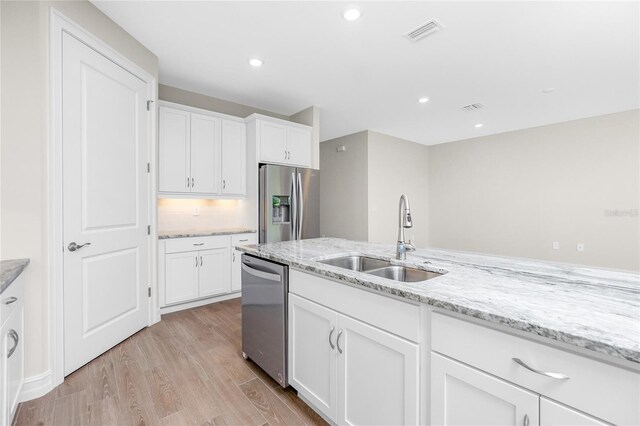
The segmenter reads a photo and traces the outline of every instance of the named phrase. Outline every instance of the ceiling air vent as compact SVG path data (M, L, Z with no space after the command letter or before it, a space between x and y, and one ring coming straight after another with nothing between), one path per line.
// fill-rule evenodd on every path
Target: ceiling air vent
M443 27L439 22L434 19L429 21L406 33L404 36L411 41L415 42L442 29Z
M479 110L485 107L484 106L484 105L480 103L473 103L475 104L470 104L462 107L463 110L469 112L471 112Z

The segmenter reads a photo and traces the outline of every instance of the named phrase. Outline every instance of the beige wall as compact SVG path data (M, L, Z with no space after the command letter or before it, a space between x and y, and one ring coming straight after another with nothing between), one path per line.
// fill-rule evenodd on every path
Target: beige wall
M56 2L1 1L1 13L1 123L1 173L0 250L2 259L26 257L32 259L26 273L27 287L25 325L25 373L28 377L46 372L49 368L49 320L48 302L50 287L48 276L48 235L47 220L49 212L47 199L49 86L48 79L49 10L52 6L153 75L158 75L157 59L154 55L87 1Z
M405 229L405 240L411 240L417 247L427 247L429 242L428 234L429 230L428 221L428 177L427 173L429 153L427 146L375 132L368 131L368 241L394 244L397 240L398 228L398 208L400 195L405 192L410 202L414 228Z
M640 185L640 112L636 110L434 146L430 147L429 166L430 195L429 200L431 245L437 247L631 270L640 270L640 229L638 216ZM635 209L636 217L606 217L605 210L622 210ZM576 252L578 242L585 244L585 252ZM560 250L552 250L552 241L560 241Z
M325 142L320 144L320 161L322 165L320 176L320 234L329 237L339 237L355 240L366 241L368 237L367 164L367 130ZM335 150L342 145L347 149L341 153Z

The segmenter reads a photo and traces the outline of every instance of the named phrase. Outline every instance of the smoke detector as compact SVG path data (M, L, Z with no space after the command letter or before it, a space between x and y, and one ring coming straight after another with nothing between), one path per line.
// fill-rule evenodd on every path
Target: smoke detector
M415 42L423 38L440 31L443 27L439 22L433 19L425 23L404 34L406 38L413 42Z
M474 103L462 107L460 108L467 112L471 112L479 110L484 108L485 107L483 104L479 103Z

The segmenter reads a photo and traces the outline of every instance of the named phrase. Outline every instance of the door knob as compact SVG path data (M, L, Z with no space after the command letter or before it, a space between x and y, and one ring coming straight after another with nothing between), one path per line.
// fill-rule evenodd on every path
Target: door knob
M73 252L80 249L85 246L90 245L91 245L91 243L87 243L79 245L74 242L71 242L67 247L69 251Z

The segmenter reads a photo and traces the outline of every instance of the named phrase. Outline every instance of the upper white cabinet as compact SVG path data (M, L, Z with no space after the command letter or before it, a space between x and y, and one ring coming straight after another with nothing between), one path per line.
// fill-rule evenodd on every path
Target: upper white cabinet
M255 145L257 152L257 162L262 163L278 164L305 167L311 167L312 163L311 155L312 149L312 129L308 126L255 114L247 118L251 137L255 138Z
M225 195L237 196L246 194L246 126L242 120L202 110L164 103L159 108L159 156L158 187L160 195L220 196Z

